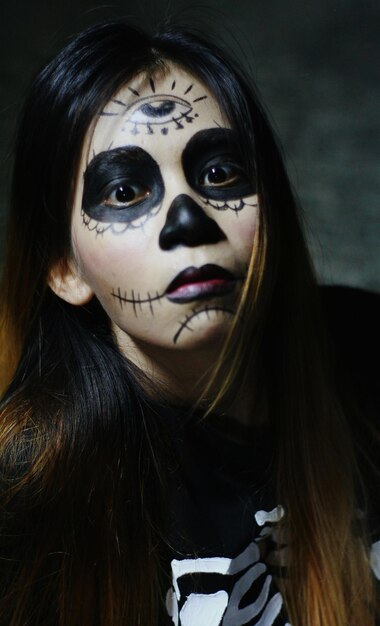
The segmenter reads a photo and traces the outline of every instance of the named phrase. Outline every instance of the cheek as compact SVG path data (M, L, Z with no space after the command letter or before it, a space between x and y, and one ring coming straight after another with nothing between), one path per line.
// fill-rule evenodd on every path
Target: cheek
M103 296L102 291L111 289L125 283L135 280L137 276L144 278L144 268L147 264L147 253L148 247L146 238L142 232L130 230L120 236L106 232L103 236L97 236L90 232L83 232L76 236L74 250L82 275L98 296Z
M238 213L229 212L225 217L226 221L224 228L226 233L228 233L229 239L240 260L244 262L248 262L255 244L259 226L259 211L257 207L247 207Z
M247 220L244 224L242 220L235 227L235 237L239 243L242 251L249 255L253 248L258 225L258 220Z

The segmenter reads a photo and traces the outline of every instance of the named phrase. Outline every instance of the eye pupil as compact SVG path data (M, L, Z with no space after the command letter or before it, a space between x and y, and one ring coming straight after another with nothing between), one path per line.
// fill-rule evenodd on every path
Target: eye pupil
M208 175L209 182L215 184L219 184L225 182L227 179L227 174L222 168L212 167Z
M115 197L117 201L121 203L130 202L135 198L135 193L132 187L128 186L119 186L115 193Z

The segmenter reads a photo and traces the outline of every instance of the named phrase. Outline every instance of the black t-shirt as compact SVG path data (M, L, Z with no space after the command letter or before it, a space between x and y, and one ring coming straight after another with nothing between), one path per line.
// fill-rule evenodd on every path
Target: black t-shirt
M270 485L270 470L273 452L273 443L269 429L263 428L252 431L239 425L233 426L246 438L246 443L234 441L219 428L215 428L209 420L202 422L196 416L175 431L174 441L178 462L171 475L170 562L172 585L167 594L167 609L171 619L168 623L180 626L237 626L241 624L267 626L284 626L288 622L282 611L282 598L274 582L272 568L267 562L273 560L275 570L281 563L284 540L276 532L276 523L284 514L283 507L274 503Z
M271 482L271 470L274 443L269 427L250 429L230 420L219 421L217 427L211 419L199 420L199 416L188 416L179 409L166 409L162 416L171 432L176 461L170 474L170 494L169 553L171 584L166 597L168 625L180 626L289 626L281 594L275 583L276 576L286 575L286 537L280 534L278 523L286 514L280 502L275 502ZM375 419L379 392L369 383L374 374L368 360L363 361L364 345L357 334L368 333L368 325L364 328L361 320L369 318L361 308L354 341L344 334L341 320L344 315L348 326L348 313L363 295L355 290L324 289L324 296L328 322L334 339L333 354L342 387L350 381L350 394L354 388L355 400ZM371 565L375 578L380 579L380 506L377 502L377 480L371 478L367 490L374 503L370 510L373 517L370 524L372 532ZM366 301L374 320L373 303L380 301L375 297ZM365 363L371 374L365 376ZM371 338L374 347L374 334Z

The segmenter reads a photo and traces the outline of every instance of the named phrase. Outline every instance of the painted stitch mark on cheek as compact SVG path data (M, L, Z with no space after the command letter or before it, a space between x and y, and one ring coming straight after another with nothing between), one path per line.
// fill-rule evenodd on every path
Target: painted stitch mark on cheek
M191 314L185 316L185 318L180 322L179 327L173 337L173 343L176 344L183 333L187 331L192 332L196 330L191 326L191 322L196 318L200 318L203 316L208 320L212 319L212 317L217 318L221 316L225 317L229 317L234 316L236 312L234 309L224 306L209 305L205 305L195 309L193 309Z
M161 207L165 189L163 181L159 167L153 158L142 148L135 146L125 146L102 152L95 156L87 167L84 176L84 186L81 215L84 226L98 235L110 231L114 234L123 234L126 230L139 228L143 227L146 221L158 213Z
M145 134L151 135L158 131L164 136L168 134L171 129L178 130L185 128L185 124L189 124L200 115L194 109L194 104L207 99L208 96L204 94L193 99L185 98L193 89L193 84L188 85L182 94L178 89L177 80L172 81L169 93L157 93L155 81L150 77L149 83L152 93L146 96L141 96L137 90L129 86L127 90L137 98L133 103L124 102L119 99L112 99L108 109L101 112L100 116L121 116L123 120L122 132L129 131L132 135Z

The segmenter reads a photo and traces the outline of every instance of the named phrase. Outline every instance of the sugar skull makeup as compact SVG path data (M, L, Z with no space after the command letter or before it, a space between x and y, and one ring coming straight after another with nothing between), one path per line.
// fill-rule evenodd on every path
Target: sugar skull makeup
M153 76L139 75L120 90L99 115L87 139L75 196L72 224L73 252L80 281L85 285L86 298L94 293L111 319L120 346L149 346L174 349L196 349L224 335L235 314L240 290L245 277L258 226L258 211L256 191L243 166L233 131L227 126L212 95L195 77L175 66L171 66L170 71ZM80 296L75 303L82 303Z

